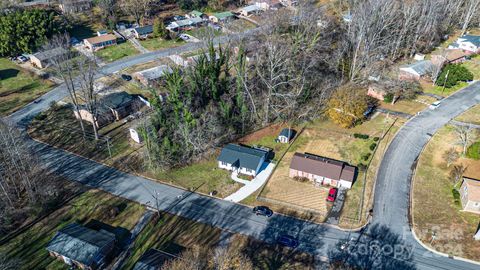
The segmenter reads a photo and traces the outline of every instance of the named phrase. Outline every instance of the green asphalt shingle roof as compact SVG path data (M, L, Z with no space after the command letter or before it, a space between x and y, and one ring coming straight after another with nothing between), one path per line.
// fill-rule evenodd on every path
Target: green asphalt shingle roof
M59 230L48 244L46 249L88 266L94 265L92 263L101 261L107 254L101 254L101 249L115 241L115 235L105 231L97 231L83 226L77 223L73 223Z
M211 16L213 16L219 19L219 20L229 17L233 16L235 15L231 12L227 12L229 11L225 12L215 13Z
M194 10L189 13L195 16L198 16L199 17L203 15L204 13L201 12L196 10Z

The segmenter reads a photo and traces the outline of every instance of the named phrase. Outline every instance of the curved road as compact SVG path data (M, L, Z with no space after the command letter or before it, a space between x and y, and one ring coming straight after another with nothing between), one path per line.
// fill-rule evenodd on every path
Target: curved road
M254 215L249 207L183 190L140 177L128 174L52 147L30 140L38 155L45 165L71 180L174 214L236 233L247 235L268 242L273 242L281 234L295 235L301 241L298 249L314 254L321 260L344 256L342 260L377 269L480 269L478 265L433 254L421 246L412 236L408 222L409 196L412 168L417 157L432 134L454 117L480 101L480 83L475 83L444 100L439 108L433 111L427 110L415 117L401 128L387 150L379 170L375 192L373 219L368 228L362 231L349 233L330 226L311 222L277 214L268 219ZM42 97L40 103L31 103L7 118L23 128L34 115L48 107L50 101L59 100L67 95L62 85ZM129 66L174 54L179 50L192 50L192 45L188 44L183 47L145 54L109 64L102 68L103 74L110 74ZM404 249L400 257L390 252L386 252L385 258L378 263L369 261L371 257L360 248L371 247L372 243L379 244L383 247L395 246ZM338 242L354 238L346 252L339 248ZM216 43L226 42L226 40L215 40Z

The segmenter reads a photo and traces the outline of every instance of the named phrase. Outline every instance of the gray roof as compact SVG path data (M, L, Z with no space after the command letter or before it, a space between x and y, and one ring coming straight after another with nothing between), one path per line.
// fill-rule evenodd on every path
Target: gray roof
M106 95L100 99L99 104L100 104L109 108L114 109L122 107L128 104L134 100L136 96L128 94L128 93L123 91L121 92L116 92Z
M172 73L173 71L171 68L166 65L163 65L159 66L136 72L145 78L149 80L154 80L159 78L163 76L168 73Z
M263 158L267 156L267 151L259 149L253 148L248 147L235 144L227 144L222 150L217 160L220 161L225 162L229 164L234 164L239 167L248 169L252 170L256 170L260 164Z
M152 33L153 33L153 25L145 25L147 26L138 27L134 29L139 35L146 35Z
M258 5L248 5L250 6L243 7L242 10L246 12L262 11L262 7L261 9Z
M104 230L98 231L88 228L76 223L73 223L59 230L47 246L46 250L54 252L85 265L90 266L96 263L100 264L107 254L102 254L101 249L115 241L115 235Z
M414 63L407 65L401 67L401 69L410 69L414 70L417 73L422 76L426 74L430 71L431 71L433 67L433 63L429 60L421 60L423 61L418 61Z
M57 48L50 49L45 51L41 51L34 54L32 55L34 56L41 61L43 61L48 60L52 58L63 54L67 52L67 50L61 47L57 47Z
M279 136L284 136L288 138L289 139L291 139L293 136L295 131L293 129L285 128L280 132Z
M195 17L191 18L182 20L175 21L171 23L172 28L179 27L190 26L199 24L203 22L204 20L200 17Z
M134 270L156 270L161 269L161 268L166 262L175 258L177 258L175 255L158 250L154 249L148 249L140 258L135 265L133 269Z

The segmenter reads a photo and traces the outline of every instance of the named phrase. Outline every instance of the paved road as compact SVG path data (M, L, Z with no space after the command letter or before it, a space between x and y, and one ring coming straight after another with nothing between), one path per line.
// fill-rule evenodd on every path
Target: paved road
M428 134L432 134L451 119L471 106L480 102L480 83L476 83L443 101L441 106L434 111L427 110L409 121L398 133L389 147L381 164L375 192L373 221L368 230L357 233L349 233L330 226L317 224L287 216L276 214L268 219L254 215L249 207L186 191L136 176L126 174L94 162L30 140L41 160L51 169L75 181L164 211L218 227L231 232L244 234L268 242L273 242L281 234L295 235L300 241L299 250L314 254L322 258L333 257L339 240L355 238L355 244L348 245L355 248L370 247L373 239L385 247L401 244L408 256L401 259L388 255L378 264L369 264L372 256L365 256L363 251L348 252L345 261L354 259L360 264L367 264L369 269L479 269L480 266L432 254L415 241L409 230L408 215L408 205L411 171L412 165L429 138ZM23 109L13 114L9 119L21 126L27 123L29 118L48 107L49 101L58 100L65 95L61 86L42 97L42 102L30 104ZM157 52L127 59L105 66L103 72L112 73L126 67L167 55L169 53Z

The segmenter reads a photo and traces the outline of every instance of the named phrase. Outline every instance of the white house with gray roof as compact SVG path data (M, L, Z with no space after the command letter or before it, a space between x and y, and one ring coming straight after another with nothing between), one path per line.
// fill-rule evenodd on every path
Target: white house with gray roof
M472 54L476 53L480 53L480 36L470 35L465 35L458 38L457 41L449 45L448 49L460 49L464 51L465 52Z
M59 230L48 244L46 248L51 255L64 261L66 264L88 270L99 269L106 265L109 256L112 252L115 246L116 238L114 234L103 230L97 231L83 226L77 223L73 223Z
M400 72L399 75L399 79L402 80L420 80L420 78L428 76L432 72L434 68L434 64L429 60L425 60L421 61L418 61L408 65L405 65L399 68Z
M238 173L253 176L255 177L260 171L264 162L265 162L268 156L269 152L265 150L261 149L248 147L235 144L227 144L222 150L218 158L217 159L218 163L218 167L224 169Z
M197 26L199 26L204 23L205 23L205 20L201 17L194 17L186 19L175 21L171 23L166 27L168 30L175 31L182 30L186 28Z

